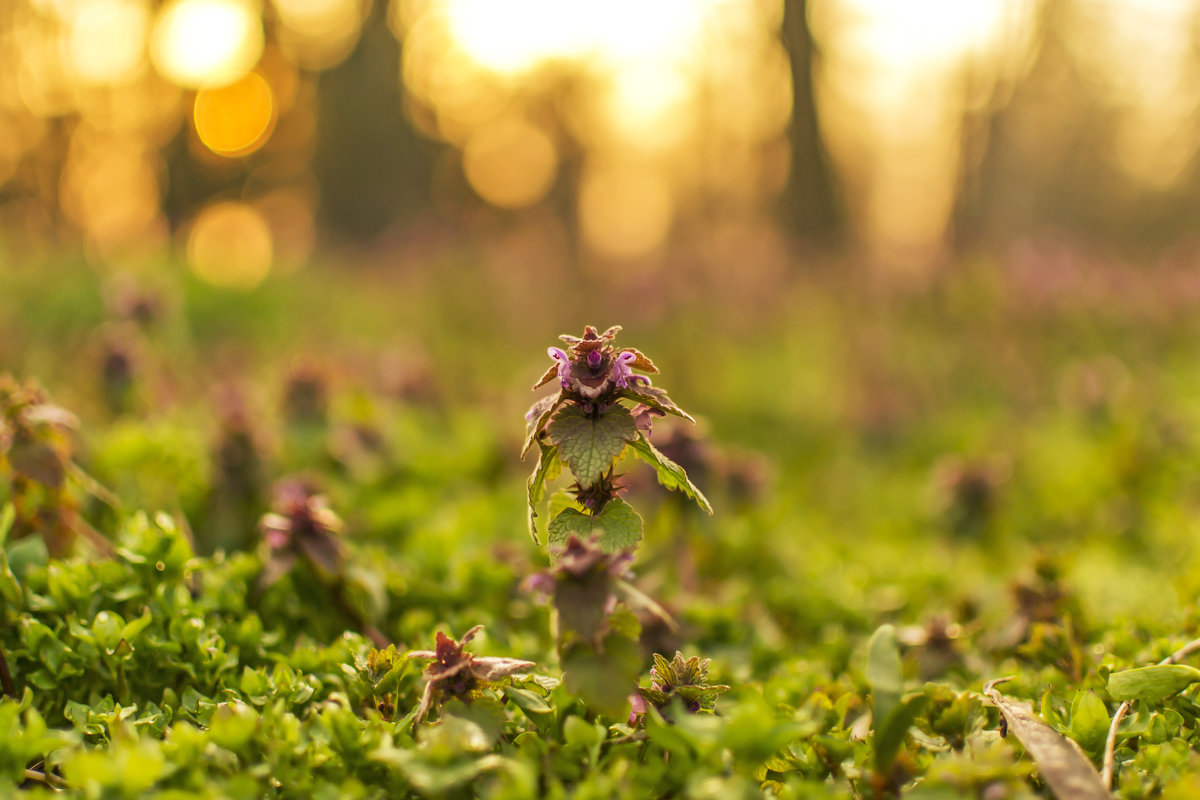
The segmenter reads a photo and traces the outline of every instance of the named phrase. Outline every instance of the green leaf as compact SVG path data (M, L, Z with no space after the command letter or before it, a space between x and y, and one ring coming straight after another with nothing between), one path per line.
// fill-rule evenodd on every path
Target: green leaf
M0 509L0 546L3 546L11 529L15 519L15 507L10 503L5 503L2 509Z
M1091 691L1078 691L1072 702L1068 733L1074 739L1088 752L1097 753L1102 750L1109 726L1110 718L1105 703Z
M149 610L145 610L142 615L126 623L121 633L122 638L132 643L149 626L153 619Z
M552 546L564 545L571 534L585 540L598 534L597 544L606 551L612 553L635 547L642 537L643 520L625 501L617 499L607 503L599 516L593 516L571 508L564 509L550 522L548 532L548 544Z
M630 386L620 391L619 396L638 402L659 410L682 418L694 423L694 418L677 406L668 396L666 391L657 387L640 385L638 386Z
M544 427L548 419L563 401L561 392L542 398L536 402L527 413L526 434L521 453L521 457L523 460L539 434Z
M1111 796L1095 767L1074 741L1059 734L1035 716L1029 703L1010 699L998 692L994 687L997 681L992 681L985 686L984 693L1002 713L1009 729L1016 737L1036 764L1041 777L1057 797L1075 800L1110 800Z
M697 502L700 507L709 514L714 513L711 504L701 491L691 482L684 469L653 446L645 434L639 432L636 438L630 443L633 450L640 458L655 468L659 482L669 489L680 491Z
M545 494L546 483L556 478L561 469L561 463L559 459L559 448L553 444L549 446L539 443L540 451L539 460L527 483L528 511L528 523L530 532L536 544L538 540L536 526L537 508Z
M877 629L869 641L866 677L872 691L873 701L873 714L877 726L888 717L903 692L903 679L900 655L895 630L892 625L885 624Z
M4 601L0 608L7 607L17 611L23 607L23 592L20 584L10 567L6 551L0 543L0 600ZM3 527L3 520L0 520L0 531ZM11 509L11 505L6 508Z
M1117 672L1110 675L1108 681L1108 692L1115 700L1145 700L1153 702L1165 699L1178 693L1194 683L1200 682L1200 670L1186 665L1159 665Z
M641 649L636 641L617 634L611 634L605 638L603 650L598 652L582 646L575 647L562 658L564 686L585 702L589 707L614 719L623 719L629 712L628 698L636 689L636 680L641 664Z
M102 611L96 615L92 625L93 632L99 645L110 653L114 652L122 638L122 632L125 626L125 622L116 612Z
M928 697L922 694L910 698L893 707L889 713L875 725L874 755L874 765L876 773L883 774L889 771L909 730L928 702Z
M528 715L540 716L552 713L555 709L543 696L531 690L506 685L502 690L503 694Z
M622 406L615 405L596 418L588 417L580 407L570 406L562 409L553 419L547 429L551 441L560 448L563 456L576 480L583 486L589 486L601 479L621 454L627 444L639 436L635 422L629 411Z
M210 735L212 739L218 746L235 751L247 744L253 735L259 723L259 716L249 705L236 701L219 705L211 720Z

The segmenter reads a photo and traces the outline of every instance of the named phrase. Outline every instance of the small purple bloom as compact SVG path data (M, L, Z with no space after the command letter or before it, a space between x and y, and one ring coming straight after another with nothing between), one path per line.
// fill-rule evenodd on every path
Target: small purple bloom
M558 369L557 376L563 389L568 389L570 386L570 360L566 352L559 348L555 347L550 347L547 351L548 355L558 364Z
M600 365L602 361L602 354L597 348L587 353L587 360L589 367L596 370Z
M641 381L646 385L650 385L650 380L644 376L633 374L630 365L638 359L637 353L630 351L622 351L614 361L611 376L617 388L625 388L631 383L635 384Z

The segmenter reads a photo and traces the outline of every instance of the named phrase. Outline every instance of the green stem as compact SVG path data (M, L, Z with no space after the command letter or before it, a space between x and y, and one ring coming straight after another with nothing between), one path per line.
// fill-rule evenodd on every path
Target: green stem
M0 649L0 689L5 694L15 699L19 699L15 686L8 664L2 649Z

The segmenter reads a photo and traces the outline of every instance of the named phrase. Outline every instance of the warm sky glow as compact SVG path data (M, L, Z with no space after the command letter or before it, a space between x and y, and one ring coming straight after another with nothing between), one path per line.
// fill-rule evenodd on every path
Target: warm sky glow
M706 20L722 0L609 0L603 3L580 0L447 0L446 5L452 36L484 67L503 72L519 72L554 59L572 60L597 57L616 62L643 59L667 59L694 54Z
M145 44L149 25L150 9L146 0L95 0L80 7L78 13L69 19L66 48L75 71L84 82L98 84L119 84L136 77L144 66Z

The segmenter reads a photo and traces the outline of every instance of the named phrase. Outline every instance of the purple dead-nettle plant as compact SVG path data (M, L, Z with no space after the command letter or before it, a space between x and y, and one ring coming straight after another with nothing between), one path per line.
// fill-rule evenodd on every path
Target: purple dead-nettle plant
M263 516L259 523L263 568L258 580L257 592L265 590L300 565L304 566L328 595L330 600L353 625L379 648L386 648L391 642L367 620L350 599L350 589L345 568L345 553L341 539L343 528L342 521L328 505L326 499L303 480L288 479L276 484L271 512Z
M342 521L328 505L326 499L300 480L291 479L280 482L275 488L272 512L263 516L258 525L266 551L263 584L269 585L291 570L298 560L302 560L322 579L331 579L341 574L343 555L340 538L343 527Z
M558 640L565 645L575 640L594 648L600 645L609 628L608 617L614 610L618 601L617 590L622 585L632 558L632 552L607 553L592 540L585 541L572 534L563 548L556 548L557 561L552 568L531 577L527 582L527 587L550 597L558 614Z
M540 456L528 483L529 529L536 542L538 538L536 519L549 482L555 479L566 465L575 481L550 499L546 537L554 567L530 580L529 585L553 598L557 645L566 687L596 709L613 716L624 716L643 661L639 643L640 623L627 605L641 606L674 625L662 609L633 586L626 573L643 530L643 520L621 497L616 465L627 451L653 466L662 485L683 492L711 514L709 502L679 466L650 442L653 418L670 414L694 421L643 373L658 373L656 366L638 350L614 344L619 326L600 332L588 325L582 337L562 336L565 347L547 349L553 363L533 389L555 381L559 390L535 403L526 415L527 427L522 457L536 445Z
M653 707L663 713L674 698L678 698L686 712L714 714L717 697L730 689L728 685L708 684L709 660L694 656L685 660L681 653L677 652L671 661L658 654L653 655L655 666L650 670L651 684L649 688L638 687L638 694L631 698L630 725L636 724L649 708Z
M599 531L599 546L611 552L634 547L642 535L642 519L618 496L622 487L614 474L614 466L627 449L654 467L663 486L684 492L711 514L711 506L682 469L650 443L652 417L669 414L695 421L671 400L664 389L652 385L649 378L633 371L658 373L652 361L636 349L613 344L620 329L617 325L601 333L589 325L582 337L563 335L564 348L550 347L547 352L554 362L533 389L557 380L559 391L536 402L526 415L527 425L523 457L536 445L541 455L528 483L530 533L537 540L536 517L548 485L566 465L576 480L565 496L550 501L556 512L547 529L548 545L563 545L572 533L585 538Z
M407 654L408 659L427 660L432 662L424 671L425 687L413 722L414 726L425 720L435 703L439 705L454 697L468 704L479 697L484 690L498 686L507 678L529 670L535 666L531 661L500 657L481 657L465 651L465 647L484 626L479 625L472 628L458 641L441 632L436 633L435 649L411 651Z

